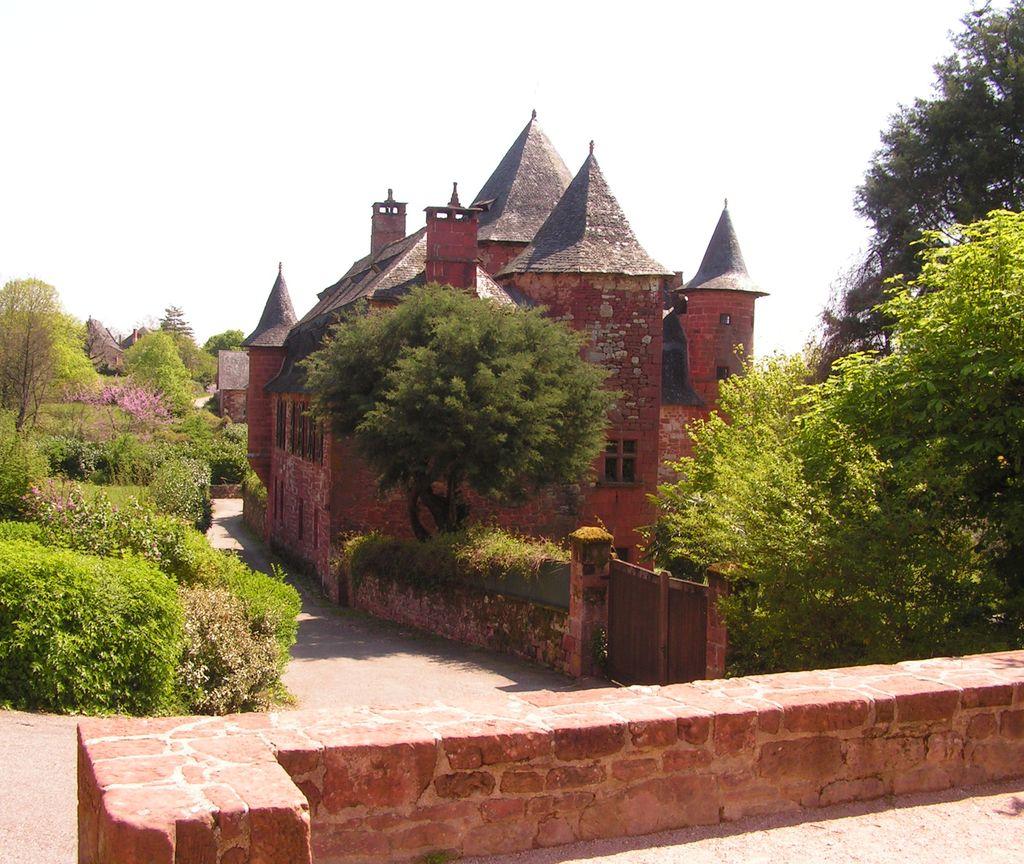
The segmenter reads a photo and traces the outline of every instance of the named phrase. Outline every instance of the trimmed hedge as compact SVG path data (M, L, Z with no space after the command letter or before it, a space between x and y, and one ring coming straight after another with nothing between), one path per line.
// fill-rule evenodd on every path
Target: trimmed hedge
M0 541L0 702L27 709L66 712L149 714L165 712L176 708L175 671L183 646L182 615L174 582L153 565L135 556L117 560L48 547L25 540Z
M546 563L568 559L566 550L549 540L521 536L492 527L473 526L463 531L436 535L423 542L407 539L397 539L375 532L350 538L343 544L343 553L356 583L366 573L403 582L414 587L428 588L452 582L481 586L485 583L509 578L526 583L539 579Z

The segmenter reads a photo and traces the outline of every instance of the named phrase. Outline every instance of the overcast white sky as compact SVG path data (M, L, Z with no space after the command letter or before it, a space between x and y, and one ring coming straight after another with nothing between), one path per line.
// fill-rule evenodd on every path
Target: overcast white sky
M862 0L858 2L601 2L121 3L0 0L0 281L32 275L57 285L69 311L125 331L172 303L184 307L200 340L227 327L254 328L281 259L298 315L368 247L370 204L391 188L410 205L410 231L422 224L423 206L447 202L452 179L470 200L536 108L542 126L574 174L594 138L599 162L642 243L662 264L693 275L727 196L749 269L770 297L758 302L757 353L799 349L812 331L835 276L866 241L866 226L853 214L852 197L889 114L901 103L930 93L933 63L949 52L948 37L971 0Z

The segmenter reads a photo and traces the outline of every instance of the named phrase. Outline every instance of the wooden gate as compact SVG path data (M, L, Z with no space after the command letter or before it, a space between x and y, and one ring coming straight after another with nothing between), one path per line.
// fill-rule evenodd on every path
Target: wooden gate
M686 682L705 678L708 617L708 586L657 573L614 559L611 563L608 599L608 651L609 671L613 680L629 684L662 684Z

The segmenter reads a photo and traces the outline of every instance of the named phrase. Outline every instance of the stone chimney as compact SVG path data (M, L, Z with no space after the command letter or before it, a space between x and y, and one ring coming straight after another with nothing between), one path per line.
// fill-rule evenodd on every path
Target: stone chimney
M427 247L426 280L461 288L476 288L478 223L480 208L465 208L461 206L457 191L457 184L453 184L453 194L447 206L426 208L426 235Z
M387 199L373 203L371 239L371 255L376 256L385 246L406 236L406 202L394 201L393 190L389 188Z

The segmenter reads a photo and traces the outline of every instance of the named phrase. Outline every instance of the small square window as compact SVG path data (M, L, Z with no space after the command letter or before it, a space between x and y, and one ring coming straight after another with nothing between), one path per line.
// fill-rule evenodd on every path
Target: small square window
M637 483L637 471L636 467L638 442L634 439L611 439L606 443L602 481L608 483Z
M720 324L725 325L731 325L731 313L720 313Z
M616 557L620 560L626 562L630 562L630 547L615 547Z
M731 376L731 371L728 366L717 366L717 380L724 380Z

